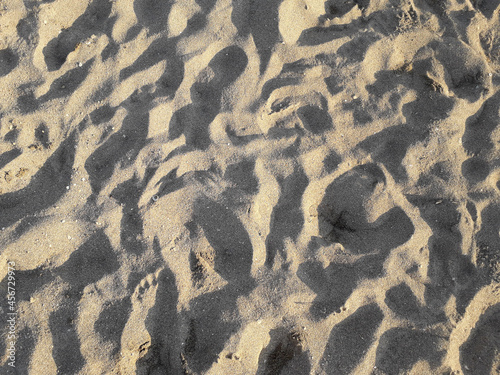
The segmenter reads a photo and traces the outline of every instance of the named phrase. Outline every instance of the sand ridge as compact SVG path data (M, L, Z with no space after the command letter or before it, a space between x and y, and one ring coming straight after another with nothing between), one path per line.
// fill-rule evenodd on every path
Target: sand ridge
M499 115L500 105L500 4L495 0L203 0L181 1L129 0L4 0L0 6L0 289L7 296L8 260L16 263L17 334L15 370L8 365L8 323L0 325L1 374L212 374L216 375L339 374L500 374L500 147ZM4 301L0 311L6 319Z

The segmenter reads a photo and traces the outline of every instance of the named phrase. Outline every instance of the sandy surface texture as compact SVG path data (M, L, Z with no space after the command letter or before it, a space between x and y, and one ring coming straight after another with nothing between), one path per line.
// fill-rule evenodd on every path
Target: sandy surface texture
M345 375L500 375L500 0L1 0L0 9L0 373L27 375L162 375Z

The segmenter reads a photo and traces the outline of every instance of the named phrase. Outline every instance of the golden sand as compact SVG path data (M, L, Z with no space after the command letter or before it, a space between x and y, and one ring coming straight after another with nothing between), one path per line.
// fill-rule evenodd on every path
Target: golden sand
M500 3L496 0L6 0L0 1L0 177L1 374L68 375L76 374L357 375L500 375Z

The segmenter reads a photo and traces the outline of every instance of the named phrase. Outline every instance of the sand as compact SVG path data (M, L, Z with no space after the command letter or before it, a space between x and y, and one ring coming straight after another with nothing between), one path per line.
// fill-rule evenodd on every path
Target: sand
M494 0L3 0L0 4L0 330L0 374L124 374L299 375L500 374L500 1Z

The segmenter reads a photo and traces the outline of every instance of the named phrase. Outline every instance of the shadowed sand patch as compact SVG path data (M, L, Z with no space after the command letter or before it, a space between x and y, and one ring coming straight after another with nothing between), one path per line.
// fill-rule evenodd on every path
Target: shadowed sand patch
M0 325L0 374L30 374L239 375L374 374L477 375L499 373L500 189L500 3L495 0L210 0L176 1L136 0L74 0L8 1L0 5L0 290L5 298L10 288L7 262L16 262L16 372L9 364L9 324ZM5 317L10 306L4 297L0 310Z

